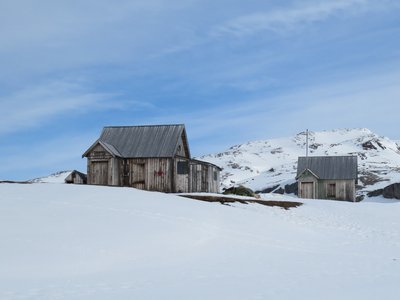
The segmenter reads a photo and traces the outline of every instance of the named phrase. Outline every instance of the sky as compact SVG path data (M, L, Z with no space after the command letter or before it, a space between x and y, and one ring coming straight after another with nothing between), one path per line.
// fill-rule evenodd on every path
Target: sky
M259 0L239 1L217 0L186 0L106 1L102 0L56 1L1 0L0 8L0 179L24 180L68 169L86 170L86 161L80 156L98 137L103 127L112 125L185 124L192 155L197 156L223 151L233 145L249 141L295 135L307 128L314 131L342 128L368 128L380 135L400 140L400 2L396 0L286 0Z

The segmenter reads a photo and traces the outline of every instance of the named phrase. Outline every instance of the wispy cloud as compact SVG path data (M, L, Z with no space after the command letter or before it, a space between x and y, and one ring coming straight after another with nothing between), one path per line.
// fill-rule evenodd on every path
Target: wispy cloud
M400 125L396 114L400 110L398 82L400 73L396 70L389 72L383 72L365 77L344 78L331 82L325 82L318 85L313 85L271 97L267 96L236 103L226 102L212 108L185 115L183 121L189 124L188 129L193 147L192 151L195 156L223 150L228 145L246 142L250 140L292 135L306 128L317 130L350 127L368 127L375 132L395 138L399 135L397 129ZM165 116L163 121L170 122L180 116ZM221 131L227 133L222 135ZM211 137L215 137L214 141Z
M38 126L48 123L54 118L66 114L81 114L98 110L119 109L124 109L129 105L133 105L137 108L143 108L150 104L133 101L129 102L120 100L117 94L98 93L91 91L84 87L84 83L65 81L51 81L43 84L23 89L13 94L0 97L1 108L0 113L0 134L4 134Z
M281 32L294 29L300 26L309 24L327 19L335 15L347 12L361 11L367 9L370 1L366 0L349 0L345 1L336 1L302 2L302 6L296 6L289 8L250 14L238 17L223 24L214 29L212 36L219 36L229 34L234 35L239 37L257 33L263 31Z

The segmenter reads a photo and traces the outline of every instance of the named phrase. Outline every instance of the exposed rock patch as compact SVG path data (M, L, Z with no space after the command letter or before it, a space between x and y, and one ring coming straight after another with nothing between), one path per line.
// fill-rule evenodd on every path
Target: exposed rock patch
M400 183L395 183L388 186L383 189L383 197L391 199L400 199Z

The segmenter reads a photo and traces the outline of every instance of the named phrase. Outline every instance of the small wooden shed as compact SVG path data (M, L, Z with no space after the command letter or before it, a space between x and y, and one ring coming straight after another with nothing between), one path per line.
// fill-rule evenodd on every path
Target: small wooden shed
M356 187L358 175L357 156L321 156L319 157L299 157L298 160L297 177L299 193L299 198L320 199L326 199L350 201L356 201Z
M76 170L73 170L65 179L65 183L72 184L86 184L87 182L87 178L86 174L80 172Z
M87 159L88 184L116 186L127 186L145 190L165 192L219 192L220 178L220 167L207 162L191 159L190 151L184 124L176 125L157 125L104 127L100 137L83 155Z

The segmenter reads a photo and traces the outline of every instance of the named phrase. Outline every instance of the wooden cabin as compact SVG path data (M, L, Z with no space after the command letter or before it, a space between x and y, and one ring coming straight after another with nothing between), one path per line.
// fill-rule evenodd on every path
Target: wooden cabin
M73 170L65 179L65 183L72 184L86 184L87 182L87 178L86 174L80 172L76 170Z
M318 199L326 199L350 201L356 201L356 187L358 175L357 156L324 156L322 157L299 157L298 160L297 176L299 195L300 198Z
M149 126L130 126L104 127L99 139L84 153L82 157L87 157L87 168L88 184L96 185L125 186L151 191L170 192L219 192L220 178L220 168L213 164L191 158L186 132L184 125L153 125Z

